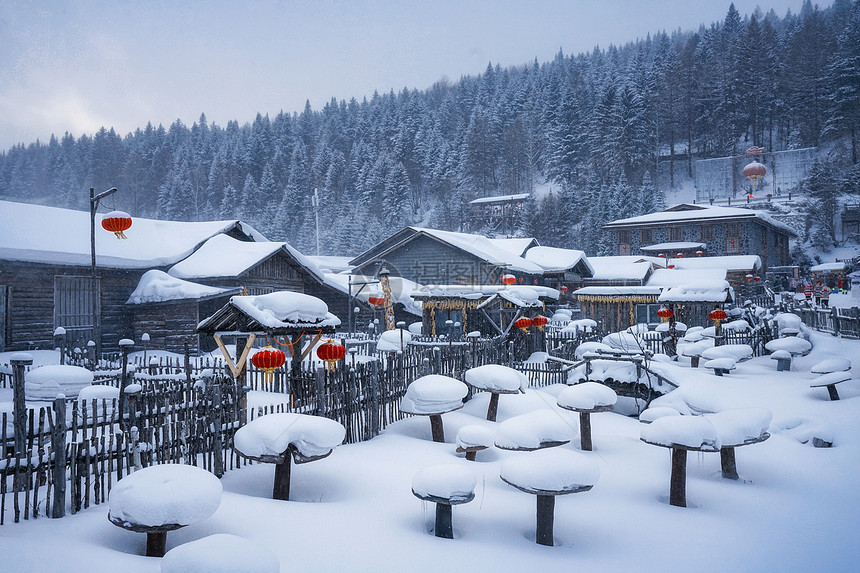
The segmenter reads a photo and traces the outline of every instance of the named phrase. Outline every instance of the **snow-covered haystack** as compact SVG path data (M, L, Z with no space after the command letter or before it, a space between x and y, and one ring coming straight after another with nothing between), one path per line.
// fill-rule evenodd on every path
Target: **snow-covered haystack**
M411 342L412 335L409 330L397 329L393 329L382 332L379 336L377 342L377 350L391 352L405 350L407 345Z
M41 400L54 400L60 393L69 398L77 397L81 389L93 383L93 373L79 366L65 365L44 365L29 371L25 376L25 394L27 399L36 401Z
M343 442L345 435L345 428L338 422L324 417L293 413L275 413L259 417L237 430L234 439L234 447L246 457L257 458L269 456L275 457L283 454L291 445L303 458L314 458L326 455Z
M209 536L177 546L166 553L161 562L161 573L234 573L238 572L249 573L279 573L280 563L276 555L268 548L260 544L232 534L214 534Z

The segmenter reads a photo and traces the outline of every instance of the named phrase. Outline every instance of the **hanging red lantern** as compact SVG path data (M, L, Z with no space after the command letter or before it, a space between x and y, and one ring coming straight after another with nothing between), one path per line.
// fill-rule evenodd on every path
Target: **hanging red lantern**
M507 285L511 285L515 284L517 279L514 275L508 274L504 274L506 275L502 275L501 280L503 284Z
M700 257L704 255L703 251L699 250L697 251L696 252L696 256Z
M746 274L745 277L746 281L747 279L748 281L753 279L753 275L751 274Z
M344 346L333 342L331 339L325 343L319 346L317 350L317 355L319 358L327 363L327 367L329 371L333 371L337 362L343 359L346 351Z
M683 258L684 256L684 254L679 252L679 253L676 254L676 258Z
M761 277L759 276L755 276L753 280L757 283L761 281Z
M715 326L719 326L720 322L727 317L727 313L720 308L716 308L709 313L709 318L715 322Z
M273 372L285 364L286 357L283 351L268 346L256 352L252 357L251 361L253 365L264 372L264 383L269 384L273 383Z
M121 211L113 211L104 215L101 224L104 229L114 233L118 239L126 239L124 231L129 229L132 225L132 220L129 214Z
M527 317L521 317L515 321L514 326L522 331L527 334L532 324L532 320Z
M673 310L664 306L660 308L657 312L658 318L659 316L664 323L669 319L674 316Z
M753 161L745 166L742 172L743 176L753 181L753 190L755 191L758 180L762 179L767 174L767 169L765 165L756 161ZM752 194L749 195L752 199Z
M560 292L563 294L567 292L568 291L568 287L563 285L559 287Z
M544 316L540 315L535 317L531 320L532 325L533 325L541 331L543 331L544 326L548 323L548 318Z
M675 265L674 264L670 264L666 267L669 269L674 269L675 267Z
M661 253L659 255L658 253L658 258L665 258L665 254Z
M368 300L369 304L375 306L380 306L384 304L385 302L385 298L381 296L377 295L369 295Z

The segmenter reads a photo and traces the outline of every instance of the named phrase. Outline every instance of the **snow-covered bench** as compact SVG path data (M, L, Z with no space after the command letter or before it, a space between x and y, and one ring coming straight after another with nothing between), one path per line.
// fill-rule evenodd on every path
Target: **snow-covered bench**
M825 387L828 391L830 400L835 401L840 399L839 395L836 388L837 384L851 380L852 377L850 373L846 372L832 372L827 374L823 374L815 379L810 388L818 388Z
M721 377L726 374L735 369L736 365L735 359L728 357L722 357L709 360L703 364L703 367L709 369L713 369L715 375Z

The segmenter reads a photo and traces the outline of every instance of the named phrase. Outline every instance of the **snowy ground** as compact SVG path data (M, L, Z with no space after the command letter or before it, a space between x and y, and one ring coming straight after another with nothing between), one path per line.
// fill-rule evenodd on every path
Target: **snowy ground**
M856 529L860 519L860 378L860 343L814 333L812 354L795 359L791 372L777 373L775 361L765 357L743 362L729 375L718 379L707 371L684 369L685 383L674 398L717 407L764 406L773 411L770 440L736 449L740 482L721 479L718 454L689 454L686 509L668 506L669 451L640 442L640 422L612 413L592 415L594 451L583 453L599 464L601 475L593 490L556 498L554 548L535 544L535 497L514 489L498 478L501 460L530 454L492 449L477 453L477 462L468 462L454 452L457 428L470 424L485 424L488 395L480 395L458 411L444 415L446 444L431 442L428 418L412 417L390 426L382 435L366 443L338 447L329 458L293 468L291 502L271 500L273 466L256 465L229 472L222 478L224 492L220 508L208 520L168 533L167 549L217 533L236 534L268 547L279 557L282 571L565 571L586 568L603 571L857 571L860 555ZM94 571L159 572L160 559L144 557L144 535L123 530L108 522L106 504L57 520L44 519L0 526L0 556L15 571ZM452 462L464 465L477 473L476 498L453 509L454 540L433 537L434 507L411 495L412 476L427 465ZM577 415L554 407L559 387L500 397L498 421L541 408L577 427ZM821 360L839 356L853 359L855 379L838 386L842 401L830 402L824 389L810 390L810 367ZM817 435L833 441L835 447L823 450L804 442ZM578 439L562 448L578 450Z

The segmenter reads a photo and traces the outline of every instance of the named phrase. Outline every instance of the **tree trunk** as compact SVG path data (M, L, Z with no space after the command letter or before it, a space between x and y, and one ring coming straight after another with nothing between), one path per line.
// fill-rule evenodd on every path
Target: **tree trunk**
M680 448L672 448L672 464L670 486L670 505L681 507L686 507L686 479L687 451Z

